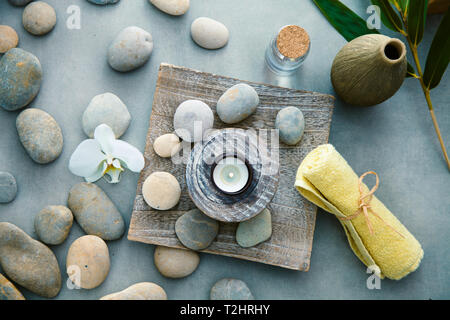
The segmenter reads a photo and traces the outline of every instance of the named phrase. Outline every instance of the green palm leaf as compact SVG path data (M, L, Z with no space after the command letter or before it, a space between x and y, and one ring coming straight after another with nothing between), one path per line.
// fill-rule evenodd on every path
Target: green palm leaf
M450 14L448 10L443 18L437 31L432 42L427 58L424 74L423 76L425 85L430 89L435 88L439 83L448 66L450 59L450 38L448 35L450 28Z
M428 4L428 0L415 0L409 2L407 22L408 26L408 37L413 45L417 47L422 40L425 26Z

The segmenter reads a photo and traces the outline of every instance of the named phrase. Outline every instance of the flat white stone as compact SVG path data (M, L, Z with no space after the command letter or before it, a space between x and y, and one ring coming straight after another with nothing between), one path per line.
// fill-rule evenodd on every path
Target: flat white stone
M229 31L225 25L217 21L210 18L205 17L202 17L195 19L191 26L191 35L194 41L200 46L207 49L217 49L221 48L227 44L229 37Z
M190 1L188 0L149 0L152 4L160 10L168 14L172 15L177 16L185 14L188 10L190 5Z

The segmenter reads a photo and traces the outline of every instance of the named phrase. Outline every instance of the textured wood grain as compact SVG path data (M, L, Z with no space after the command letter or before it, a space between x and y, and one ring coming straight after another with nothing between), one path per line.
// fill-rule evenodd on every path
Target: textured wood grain
M173 114L180 103L188 99L196 99L207 103L212 109L215 115L215 128L221 129L229 127L248 129L273 129L277 112L287 106L295 106L302 110L306 123L304 136L299 144L295 146L279 145L279 185L271 204L273 233L269 240L251 248L240 248L235 239L236 223L221 223L219 234L214 242L204 252L222 255L274 265L290 269L307 271L309 267L317 208L301 197L294 187L296 171L306 154L319 145L328 141L334 98L330 95L278 87L220 76L165 64L161 64L155 92L145 152L146 165L139 178L133 212L128 235L129 240L171 247L184 248L177 238L174 229L175 222L180 215L195 207L188 194L185 177L187 160L190 154L182 152L179 159L185 159L184 164L175 164L169 159L162 159L155 154L152 147L154 140L162 134L173 132ZM256 113L234 126L226 125L219 120L215 111L217 100L228 88L240 82L249 83L258 93L261 101ZM150 208L142 198L142 182L154 171L167 171L174 175L180 183L182 194L179 204L170 211L157 211Z

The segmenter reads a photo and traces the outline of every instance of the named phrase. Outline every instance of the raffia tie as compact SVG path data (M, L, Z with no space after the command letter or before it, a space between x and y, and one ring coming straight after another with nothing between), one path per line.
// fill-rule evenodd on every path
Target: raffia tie
M371 223L369 219L369 210L375 216L379 219L387 226L402 237L405 238L402 234L393 227L375 212L371 209L370 203L376 190L378 189L379 185L379 178L376 172L369 171L360 176L359 181L359 193L360 191L359 205L357 211L352 215L342 218L340 217L339 219L346 221L355 219L357 217L362 213L363 213L369 230L371 235L373 235L373 228ZM363 181L366 176L371 174L376 176L376 183L374 187L366 194L364 194L363 185Z

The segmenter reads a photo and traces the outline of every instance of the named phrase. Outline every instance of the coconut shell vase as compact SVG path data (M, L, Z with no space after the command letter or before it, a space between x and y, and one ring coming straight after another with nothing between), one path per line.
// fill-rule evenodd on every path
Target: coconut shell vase
M332 66L331 75L331 80L334 88L339 97L347 103L358 106L372 106L380 103L392 97L401 86L405 78L407 70L406 48L403 42L398 39L376 34L371 34L359 37L351 41L341 49L335 58Z

